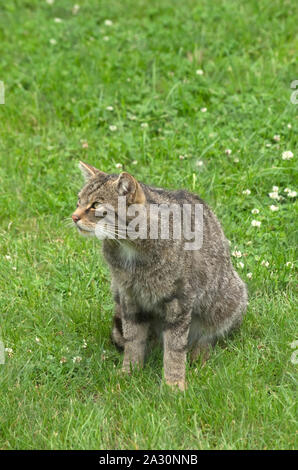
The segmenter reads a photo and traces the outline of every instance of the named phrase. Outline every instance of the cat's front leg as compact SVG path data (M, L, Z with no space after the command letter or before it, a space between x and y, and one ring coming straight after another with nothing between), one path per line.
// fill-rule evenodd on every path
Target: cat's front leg
M142 318L135 305L128 302L124 302L122 308L122 319L124 343L124 354L122 370L125 372L130 372L133 367L142 367L144 362L146 346L149 328L149 322Z
M186 357L189 332L191 321L191 311L188 306L181 305L177 299L175 299L166 306L166 324L163 333L164 355L164 376L167 384L172 387L178 386L181 391L184 391L186 387L185 380Z

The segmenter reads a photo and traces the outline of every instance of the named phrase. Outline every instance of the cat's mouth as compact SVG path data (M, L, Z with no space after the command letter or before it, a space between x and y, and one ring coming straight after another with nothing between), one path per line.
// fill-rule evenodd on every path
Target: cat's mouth
M76 224L76 226L80 233L82 233L84 235L92 235L94 234L94 230L92 228L86 227L81 227L80 225Z
M93 230L91 229L82 228L78 226L77 226L80 231L87 232L93 232Z

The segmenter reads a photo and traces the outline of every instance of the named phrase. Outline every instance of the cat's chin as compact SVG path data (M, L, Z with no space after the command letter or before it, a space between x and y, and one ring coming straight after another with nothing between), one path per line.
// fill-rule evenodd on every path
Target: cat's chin
M88 231L81 228L77 226L77 228L80 234L85 237L93 237L95 236L95 232L91 231Z

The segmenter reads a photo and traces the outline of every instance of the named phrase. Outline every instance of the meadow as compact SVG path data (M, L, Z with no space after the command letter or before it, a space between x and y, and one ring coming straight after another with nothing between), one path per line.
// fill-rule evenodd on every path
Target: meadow
M297 3L290 0L198 0L72 0L8 0L0 4L0 80L5 86L5 103L0 106L0 336L5 348L5 363L0 365L0 449L294 449L297 445L297 360L293 342L297 339L297 279L295 275L297 235L295 219L297 215L297 104L293 104L291 84L297 76ZM187 366L188 388L184 394L171 391L162 381L162 353L157 350L151 355L144 369L127 378L121 374L121 356L110 342L113 303L109 283L109 272L101 254L101 243L96 239L85 239L68 226L83 180L77 165L80 159L108 172L128 171L141 181L168 188L186 188L202 196L216 213L231 244L232 261L249 288L249 306L241 331L217 346L203 368L199 362Z

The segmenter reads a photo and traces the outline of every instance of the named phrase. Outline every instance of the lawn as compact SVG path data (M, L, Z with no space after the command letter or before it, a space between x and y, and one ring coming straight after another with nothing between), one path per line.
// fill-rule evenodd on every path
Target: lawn
M102 0L77 0L78 8L73 0L7 0L0 5L0 79L5 85L5 104L0 104L0 264L0 335L5 348L5 364L0 365L0 449L292 449L297 447L296 364L293 342L297 339L295 276L295 229L297 177L297 106L291 102L291 82L297 78L297 6L293 0L214 0ZM74 209L83 180L76 164L80 159L109 172L131 171L140 181L168 188L186 188L201 195L217 214L231 243L234 264L249 288L249 308L240 332L216 347L207 365L187 365L188 390L184 393L173 392L162 382L162 352L154 351L143 370L128 378L121 375L121 356L110 343L113 306L109 283L109 271L102 258L100 241L82 238L67 222Z

